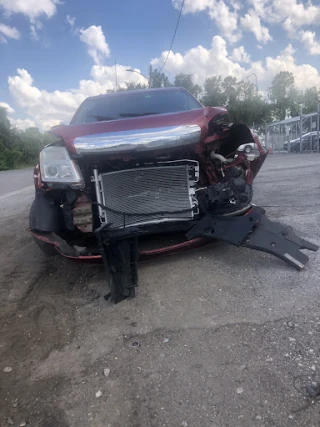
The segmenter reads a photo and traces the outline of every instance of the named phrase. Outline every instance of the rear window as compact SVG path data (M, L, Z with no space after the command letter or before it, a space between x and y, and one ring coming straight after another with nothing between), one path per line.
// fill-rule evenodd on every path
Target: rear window
M171 90L167 91L134 91L122 92L108 96L103 96L94 98L90 98L84 101L77 111L70 124L76 124L112 120L156 114L172 113L176 112L187 111L202 108L201 104L190 94L186 91L180 90Z

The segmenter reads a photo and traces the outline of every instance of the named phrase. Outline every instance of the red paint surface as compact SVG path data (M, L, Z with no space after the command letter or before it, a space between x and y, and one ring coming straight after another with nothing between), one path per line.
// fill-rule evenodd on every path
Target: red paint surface
M198 238L180 243L173 245L145 251L141 251L139 254L139 262L141 262L179 253L184 251L194 249L205 245L213 241L203 238ZM82 261L93 261L102 260L101 255L76 256L72 256L64 254L61 249L58 241L54 240L54 233L48 234L48 237L39 234L34 231L30 230L31 234L36 238L46 243L53 245L59 254L69 259L77 260Z
M65 142L67 147L71 153L76 153L75 148L73 143L74 139L80 136L91 135L111 132L115 132L163 127L171 126L190 125L197 124L201 129L201 139L203 142L208 133L208 122L221 113L226 113L225 108L215 107L206 107L204 108L183 112L139 117L109 121L55 127L51 132L61 137Z

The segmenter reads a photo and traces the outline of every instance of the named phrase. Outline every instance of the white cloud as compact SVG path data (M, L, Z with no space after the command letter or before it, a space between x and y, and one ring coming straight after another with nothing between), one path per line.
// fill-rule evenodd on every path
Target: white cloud
M9 117L10 123L11 121L11 126L15 127L19 129L24 130L30 127L35 127L35 122L29 119L15 119L11 117Z
M73 17L69 15L67 15L66 18L67 21L73 29L74 25L75 26L76 17Z
M31 39L35 40L35 41L39 40L39 38L38 31L42 29L43 28L43 24L39 21L34 22L36 23L30 25L30 35Z
M315 32L299 30L299 37L302 42L305 46L310 54L313 55L320 55L320 42L319 42L315 39L316 35Z
M206 12L210 18L215 22L220 31L222 36L232 43L233 43L241 39L241 34L238 30L238 11L240 7L239 3L233 0L230 1L230 6L223 0L185 0L183 11L183 14L202 12ZM182 0L172 0L173 5L176 9L180 9Z
M320 17L320 5L313 5L311 1L303 2L298 2L298 0L249 0L257 15L265 22L273 24L280 24L290 37L294 37L297 30L302 27L313 25L319 25Z
M37 31L34 25L31 25L30 28L30 37L34 40L38 40L39 36L38 37Z
M92 25L86 29L80 29L80 40L85 43L88 47L88 51L89 55L94 59L95 64L99 64L106 58L110 56L110 49L107 43L103 32L101 26Z
M237 11L241 10L242 5L241 4L241 0L237 1L239 0L229 0L229 2L232 7L235 11Z
M317 69L309 64L296 64L295 57L294 58L295 51L290 43L277 57L266 57L264 63L260 61L255 62L251 64L250 72L255 72L265 88L270 85L272 78L281 71L287 71L294 74L296 87L301 90L314 86L320 86L320 75Z
M184 56L183 54L170 52L165 69L174 75L183 72L192 73L196 83L202 84L208 76L217 75L243 76L244 70L239 63L233 61L228 57L227 44L223 38L219 36L215 36L212 40L212 44L210 49L207 49L200 45L187 51ZM160 58L152 59L152 65L158 67L162 64L166 56L167 52L163 52Z
M210 50L200 46L189 50L184 54L171 52L166 65L166 70L173 75L183 72L193 74L195 83L202 84L207 77L221 75L225 77L229 75L237 77L239 79L244 79L253 72L257 75L259 87L266 91L274 76L281 71L288 71L294 73L297 89L303 89L313 86L320 86L320 75L317 69L308 64L297 64L294 57L295 52L291 45L290 45L276 57L267 57L262 61L252 61L245 67L240 65L239 58L235 59L232 54L230 57L228 54L226 41L219 36L214 36ZM152 60L152 64L156 67L160 66L167 54L164 51L160 57Z
M57 9L57 5L61 3L60 0L0 0L0 10L3 9L7 17L9 17L13 14L21 14L27 17L30 21L30 37L34 40L39 40L38 30L41 30L43 26L41 20L43 18L50 18L56 13ZM1 36L0 41L1 43Z
M249 63L250 61L250 56L246 51L244 47L245 46L240 46L240 47L233 49L232 55L230 57L233 61L243 63Z
M251 9L248 12L243 18L242 16L240 20L241 24L241 27L246 31L252 32L255 36L258 42L265 43L272 40L272 38L267 27L264 27L261 23L259 16L255 11Z
M239 41L241 38L241 29L248 32L252 32L259 43L266 43L272 40L268 25L281 26L289 38L299 40L303 37L302 41L312 55L317 55L319 50L319 42L312 35L315 27L320 25L320 0L248 0L244 1L236 0L185 0L183 14L205 12L215 23L224 39L232 43ZM173 6L179 10L183 0L172 0ZM249 10L241 16L246 2L249 6ZM307 30L300 34L298 30L308 26Z
M320 86L320 75L317 69L308 64L297 64L294 50L290 43L285 50L275 57L269 56L260 61L253 61L242 45L229 51L226 40L219 36L214 36L212 41L211 47L207 49L199 45L183 53L177 52L170 52L165 70L173 76L179 73L188 73L193 74L195 83L203 84L207 77L221 75L225 77L229 75L245 80L252 73L256 73L260 89L266 92L274 76L281 71L288 71L294 73L297 89L305 89L312 86ZM42 129L46 129L62 121L68 123L77 108L86 97L102 94L115 88L115 67L96 64L92 66L90 78L81 80L76 88L63 91L57 90L51 92L37 87L34 83L31 75L24 69L18 69L16 74L8 78L9 90L17 107L21 108L26 113L26 118ZM147 79L137 73L129 72L130 66L118 65L117 70L118 86L123 87L128 82L147 84ZM161 56L152 60L152 66L157 67L162 65L168 52L163 52ZM305 35L305 43L308 36Z
M39 18L43 16L50 18L56 13L56 6L61 2L58 0L0 0L0 7L2 7L7 15L18 13L27 16L31 22L35 22Z
M0 107L4 108L6 109L8 114L10 114L14 113L15 110L7 103L3 102L0 102Z
M53 92L42 90L34 86L32 77L25 69L17 69L17 75L8 78L9 90L17 105L22 108L34 123L39 127L43 129L47 129L54 125L58 124L62 121L67 124L82 101L89 96L99 95L115 88L115 66L110 67L98 65L94 65L91 70L91 80L80 80L78 89L71 89L67 91L61 91L57 90ZM126 82L147 84L147 80L137 73L133 73L126 71L131 66L117 65L117 71L118 83L120 87L124 87Z
M215 0L185 0L185 2L183 10L183 14L191 13L195 13L199 12L204 11L211 8L214 1ZM172 0L173 6L178 10L180 10L182 3L183 0Z
M69 91L62 92L57 90L53 92L49 92L39 89L33 85L33 80L30 74L25 69L18 69L16 76L10 77L8 78L9 90L16 103L26 111L33 121L39 126L45 121L54 119L61 120L68 120L77 107L84 98L81 94L76 94Z
M20 38L20 34L16 27L11 27L2 23L0 23L0 42L5 43L7 43L7 39L9 38L12 39L16 39L16 40Z
M216 24L220 30L222 35L228 40L233 43L238 41L241 37L241 33L237 30L238 24L238 15L236 11L232 12L228 6L224 3L225 2L221 0L216 2L209 11L209 15L211 19L215 21Z
M248 0L244 1L236 0L185 0L183 14L205 12L214 21L224 39L231 43L240 40L241 36L240 29L251 32L254 34L258 42L265 43L272 40L267 24L269 24L282 27L290 38L297 39L299 30L304 27L311 26L315 27L320 25L320 0L314 0L314 5L312 0ZM313 42L309 42L310 49L310 53L315 54L318 50L318 46ZM172 0L173 6L179 10L183 0ZM241 17L246 2L249 6L249 10ZM306 38L311 36L307 35Z
M8 116L8 118L12 126L23 130L29 127L31 127L35 126L35 124L33 120L27 119L16 119L10 116L15 113L15 111L8 103L4 102L0 102L0 107L6 109Z

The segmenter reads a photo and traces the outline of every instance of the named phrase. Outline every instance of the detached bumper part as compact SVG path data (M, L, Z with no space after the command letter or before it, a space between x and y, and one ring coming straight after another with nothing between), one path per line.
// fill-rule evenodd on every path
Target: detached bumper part
M207 213L186 235L188 239L193 239L199 237L209 237L227 242L235 246L242 246L272 254L286 262L298 270L302 270L310 258L299 250L304 249L317 251L320 247L297 236L290 227L270 221L259 208L253 207L245 216L237 217L218 217Z
M120 240L116 240L110 241L107 235L99 229L96 232L99 248L104 265L108 283L110 288L110 293L104 298L109 299L116 304L127 298L131 298L135 296L135 287L138 286L138 259L139 253L138 246L138 242L136 238L128 238Z
M238 247L241 246L273 254L298 270L302 270L309 258L299 250L304 249L317 251L320 247L295 235L290 227L270 221L265 215L264 211L257 207L253 207L243 216L226 217L213 215L208 213L187 232L186 236L188 240L196 241L202 238L209 238L221 240ZM116 236L111 233L107 226L103 226L95 232L99 243L99 248L105 265L108 283L110 284L110 294L106 297L117 303L126 298L135 296L135 288L138 284L138 263L139 253L137 241L139 236L145 234L142 228L137 227L130 232L126 230Z

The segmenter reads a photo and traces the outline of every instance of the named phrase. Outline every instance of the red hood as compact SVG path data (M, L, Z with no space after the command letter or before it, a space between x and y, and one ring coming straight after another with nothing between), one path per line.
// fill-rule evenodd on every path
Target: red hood
M75 149L73 143L74 139L80 136L99 134L103 133L141 129L153 128L167 126L189 125L196 124L201 128L201 141L208 135L208 124L213 118L222 113L226 113L226 109L219 107L206 107L204 108L183 112L149 116L145 116L134 118L123 119L101 122L82 124L57 126L50 131L59 136L65 141L66 145L70 152L75 153Z

